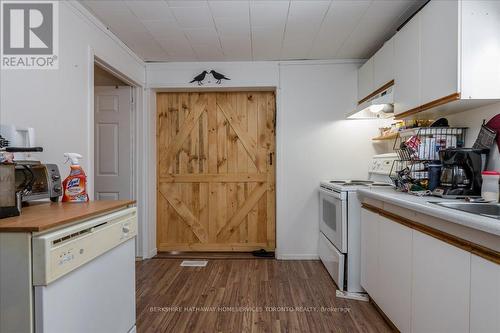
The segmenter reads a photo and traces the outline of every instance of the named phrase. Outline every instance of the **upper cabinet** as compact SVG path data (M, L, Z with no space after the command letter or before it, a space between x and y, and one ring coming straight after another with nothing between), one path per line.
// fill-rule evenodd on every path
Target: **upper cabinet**
M381 49L377 51L373 57L374 83L374 90L378 89L389 83L390 81L394 80L394 38L392 38L384 44Z
M385 43L381 49L359 69L358 100L363 100L394 79L394 109L396 118L414 117L417 115L425 117L437 117L446 113L457 112L500 100L500 14L500 1L476 0L453 0L447 1L431 0L402 27L391 40Z
M421 70L420 47L420 16L417 15L403 27L395 37L395 48L394 77L395 81L394 100L394 112L397 114L416 107L420 104L420 90L421 80L420 76Z
M394 80L394 71L393 67L394 59L394 38L386 42L377 53L363 64L358 71L358 102L373 94Z
M372 93L374 90L374 77L373 58L371 58L360 67L358 71L358 101L361 100Z
M419 12L396 34L394 75L395 79L395 109L396 119L415 115L425 111L432 112L437 116L441 112L461 111L478 105L477 101L489 99L484 104L500 99L500 67L497 62L500 57L500 1L467 0L445 1L432 0ZM474 105L469 100L476 100Z
M419 106L459 92L458 79L458 55L459 27L458 23L459 13L459 1L431 1L428 5L423 8L416 21L419 21L420 41L420 97Z
M431 1L419 12L396 34L395 51L395 114L398 115L411 110L416 111L424 105L451 95L457 100L459 90L458 73L459 5L459 1Z

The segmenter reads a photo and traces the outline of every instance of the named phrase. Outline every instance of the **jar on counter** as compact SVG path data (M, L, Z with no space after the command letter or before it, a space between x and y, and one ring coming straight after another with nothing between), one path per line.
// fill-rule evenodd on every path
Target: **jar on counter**
M496 171L482 171L482 181L481 194L482 198L486 200L486 201L497 202L499 201L499 195L500 191L499 187L500 173Z

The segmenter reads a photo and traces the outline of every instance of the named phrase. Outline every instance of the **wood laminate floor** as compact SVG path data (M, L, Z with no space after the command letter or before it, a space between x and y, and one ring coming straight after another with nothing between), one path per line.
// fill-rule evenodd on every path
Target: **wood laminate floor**
M335 286L320 261L286 261L253 259L245 260L209 260L207 267L180 267L181 259L152 259L136 262L137 286L137 325L138 333L153 332L157 333L170 332L329 332L390 332L391 329L376 310L371 303L343 299L335 297Z

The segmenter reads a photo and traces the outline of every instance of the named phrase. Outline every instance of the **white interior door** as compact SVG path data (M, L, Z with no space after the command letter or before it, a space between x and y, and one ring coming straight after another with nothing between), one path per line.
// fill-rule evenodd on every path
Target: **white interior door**
M94 91L95 101L95 124L94 137L95 141L94 188L95 200L107 200L130 199L132 195L132 135L131 130L132 108L132 88L128 86L96 86Z

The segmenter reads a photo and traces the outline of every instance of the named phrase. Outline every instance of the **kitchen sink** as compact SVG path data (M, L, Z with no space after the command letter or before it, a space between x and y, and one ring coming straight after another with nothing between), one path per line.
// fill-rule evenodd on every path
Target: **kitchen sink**
M430 202L443 207L444 207L458 210L474 214L500 219L500 204L492 203L476 203L454 202Z

